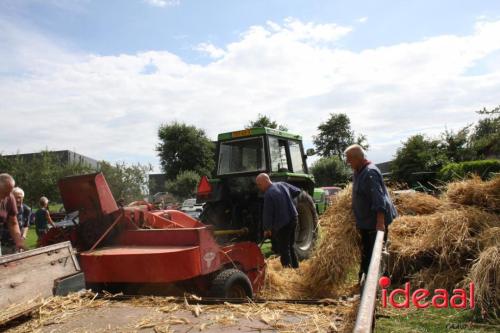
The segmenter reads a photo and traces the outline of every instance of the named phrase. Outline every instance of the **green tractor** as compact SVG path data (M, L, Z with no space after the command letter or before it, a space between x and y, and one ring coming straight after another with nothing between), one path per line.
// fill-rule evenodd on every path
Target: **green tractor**
M308 173L307 164L301 137L291 133L268 128L253 128L240 131L219 134L216 149L216 178L210 179L202 176L197 193L197 203L204 203L204 207L199 219L206 224L214 225L216 230L245 230L245 232L232 234L238 236L238 240L247 240L259 243L263 241L262 213L263 207L263 196L256 187L255 178L259 173L264 172L268 173L273 181L282 181L295 185L303 190L296 200L296 206L299 214L296 235L296 252L300 259L305 259L309 257L316 241L318 228L318 215L323 213L326 208L326 195L322 189L316 189L313 176Z

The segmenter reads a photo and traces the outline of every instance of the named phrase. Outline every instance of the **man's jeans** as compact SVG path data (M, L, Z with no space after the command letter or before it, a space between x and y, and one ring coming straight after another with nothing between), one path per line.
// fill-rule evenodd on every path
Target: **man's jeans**
M298 259L295 250L294 246L295 240L295 231L297 224L297 217L277 231L275 239L277 243L277 249L280 255L280 261L283 267L299 268Z
M377 230L367 229L358 229L361 236L361 262L359 274L359 280L361 280L363 273L367 275L374 245L376 240ZM386 243L389 230L386 225L384 236L384 243Z

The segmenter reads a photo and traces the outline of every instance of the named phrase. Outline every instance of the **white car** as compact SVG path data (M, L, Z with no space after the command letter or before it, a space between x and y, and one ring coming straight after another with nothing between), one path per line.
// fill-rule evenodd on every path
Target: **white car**
M191 199L186 199L183 203L181 207L181 211L183 211L187 213L190 212L202 212L203 210L203 204L197 204L195 198L189 198Z

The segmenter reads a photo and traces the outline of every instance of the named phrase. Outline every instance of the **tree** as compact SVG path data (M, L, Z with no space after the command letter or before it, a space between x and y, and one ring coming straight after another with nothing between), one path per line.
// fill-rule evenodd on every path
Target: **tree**
M351 174L350 170L345 163L336 156L329 157L324 157L320 159L313 164L311 168L311 172L314 176L317 186L329 186L343 184L347 183Z
M470 126L466 126L457 132L446 130L441 135L441 141L439 145L439 148L443 149L447 157L450 162L460 162L468 160L472 158L474 154L472 150L469 146L469 134Z
M470 145L475 154L478 159L496 156L496 157L500 156L500 106L499 106L491 110L484 109L476 112L479 114L486 115L486 118L479 120L470 137Z
M191 170L202 175L210 175L215 167L214 156L214 145L207 137L204 130L178 122L161 125L158 132L160 143L156 146L162 168L165 173L168 180L174 180L181 171Z
M436 174L448 160L445 152L440 148L440 140L431 140L420 134L409 137L402 147L398 149L394 160L391 165L393 176L397 181L405 182L411 185L416 184L417 181L426 182L436 178Z
M53 154L49 151L43 151L38 154L28 158L20 155L8 158L0 157L0 172L5 172L11 174L14 178L16 182L16 186L23 188L25 195L25 200L28 205L37 206L40 196L47 196L51 202L61 202L61 199L57 183L60 178L73 175L88 173L94 171L91 167L85 164L77 163L63 163Z
M196 188L201 178L199 174L195 172L190 170L186 170L179 173L175 179L176 180L170 180L166 182L166 187L167 191L171 193L179 199L183 200L187 198L192 197L196 191Z
M344 150L349 146L356 143L364 147L363 148L368 149L368 145L366 141L366 136L361 134L356 137L354 132L351 128L350 120L346 114L341 113L339 114L331 114L329 119L326 122L322 123L318 126L319 134L318 136L313 137L313 142L316 148L316 152L323 157L327 157L336 156L342 160Z
M110 188L115 200L124 199L126 203L138 200L142 200L148 193L148 174L152 169L151 165L144 165L138 164L128 165L123 162L118 162L114 164L111 164L105 161L101 161L99 167L99 171L103 173Z
M287 127L283 125L278 125L276 121L271 120L271 118L265 115L259 113L257 119L254 121L250 121L250 122L245 128L247 129L259 127L266 127L274 129L277 129L281 131L288 131Z

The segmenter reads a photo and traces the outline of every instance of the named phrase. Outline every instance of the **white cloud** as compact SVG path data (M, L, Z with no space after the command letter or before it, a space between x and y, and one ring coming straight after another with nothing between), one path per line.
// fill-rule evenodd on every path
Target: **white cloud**
M6 153L35 151L48 147L52 149L72 149L92 157L111 160L150 161L156 164L155 148L158 125L176 119L204 128L214 140L217 133L240 129L259 113L267 114L293 131L302 134L308 146L319 125L331 112L345 112L351 117L355 131L367 134L371 147L370 158L378 162L390 158L401 140L418 132L437 134L445 128L458 128L477 119L472 110L498 105L500 100L500 69L483 61L500 51L500 22L479 22L471 34L465 36L443 35L426 39L354 52L335 44L344 36L352 32L352 28L331 24L317 24L288 19L282 23L269 22L265 25L251 27L236 41L220 48L207 43L201 48L216 60L205 65L190 64L168 51L155 51L107 56L76 53L61 43L15 25L0 22L0 28L8 27L0 37L0 116L12 120L13 126L3 126L0 132L0 152ZM471 75L467 72L479 65L486 66L480 75Z
M219 48L218 48L214 45L210 43L199 43L194 49L196 50L207 54L212 58L216 59L224 56L226 53L223 49Z
M356 20L358 23L366 23L368 21L368 17L361 17Z
M158 7L165 7L172 6L176 6L180 4L180 0L144 0L147 4Z

